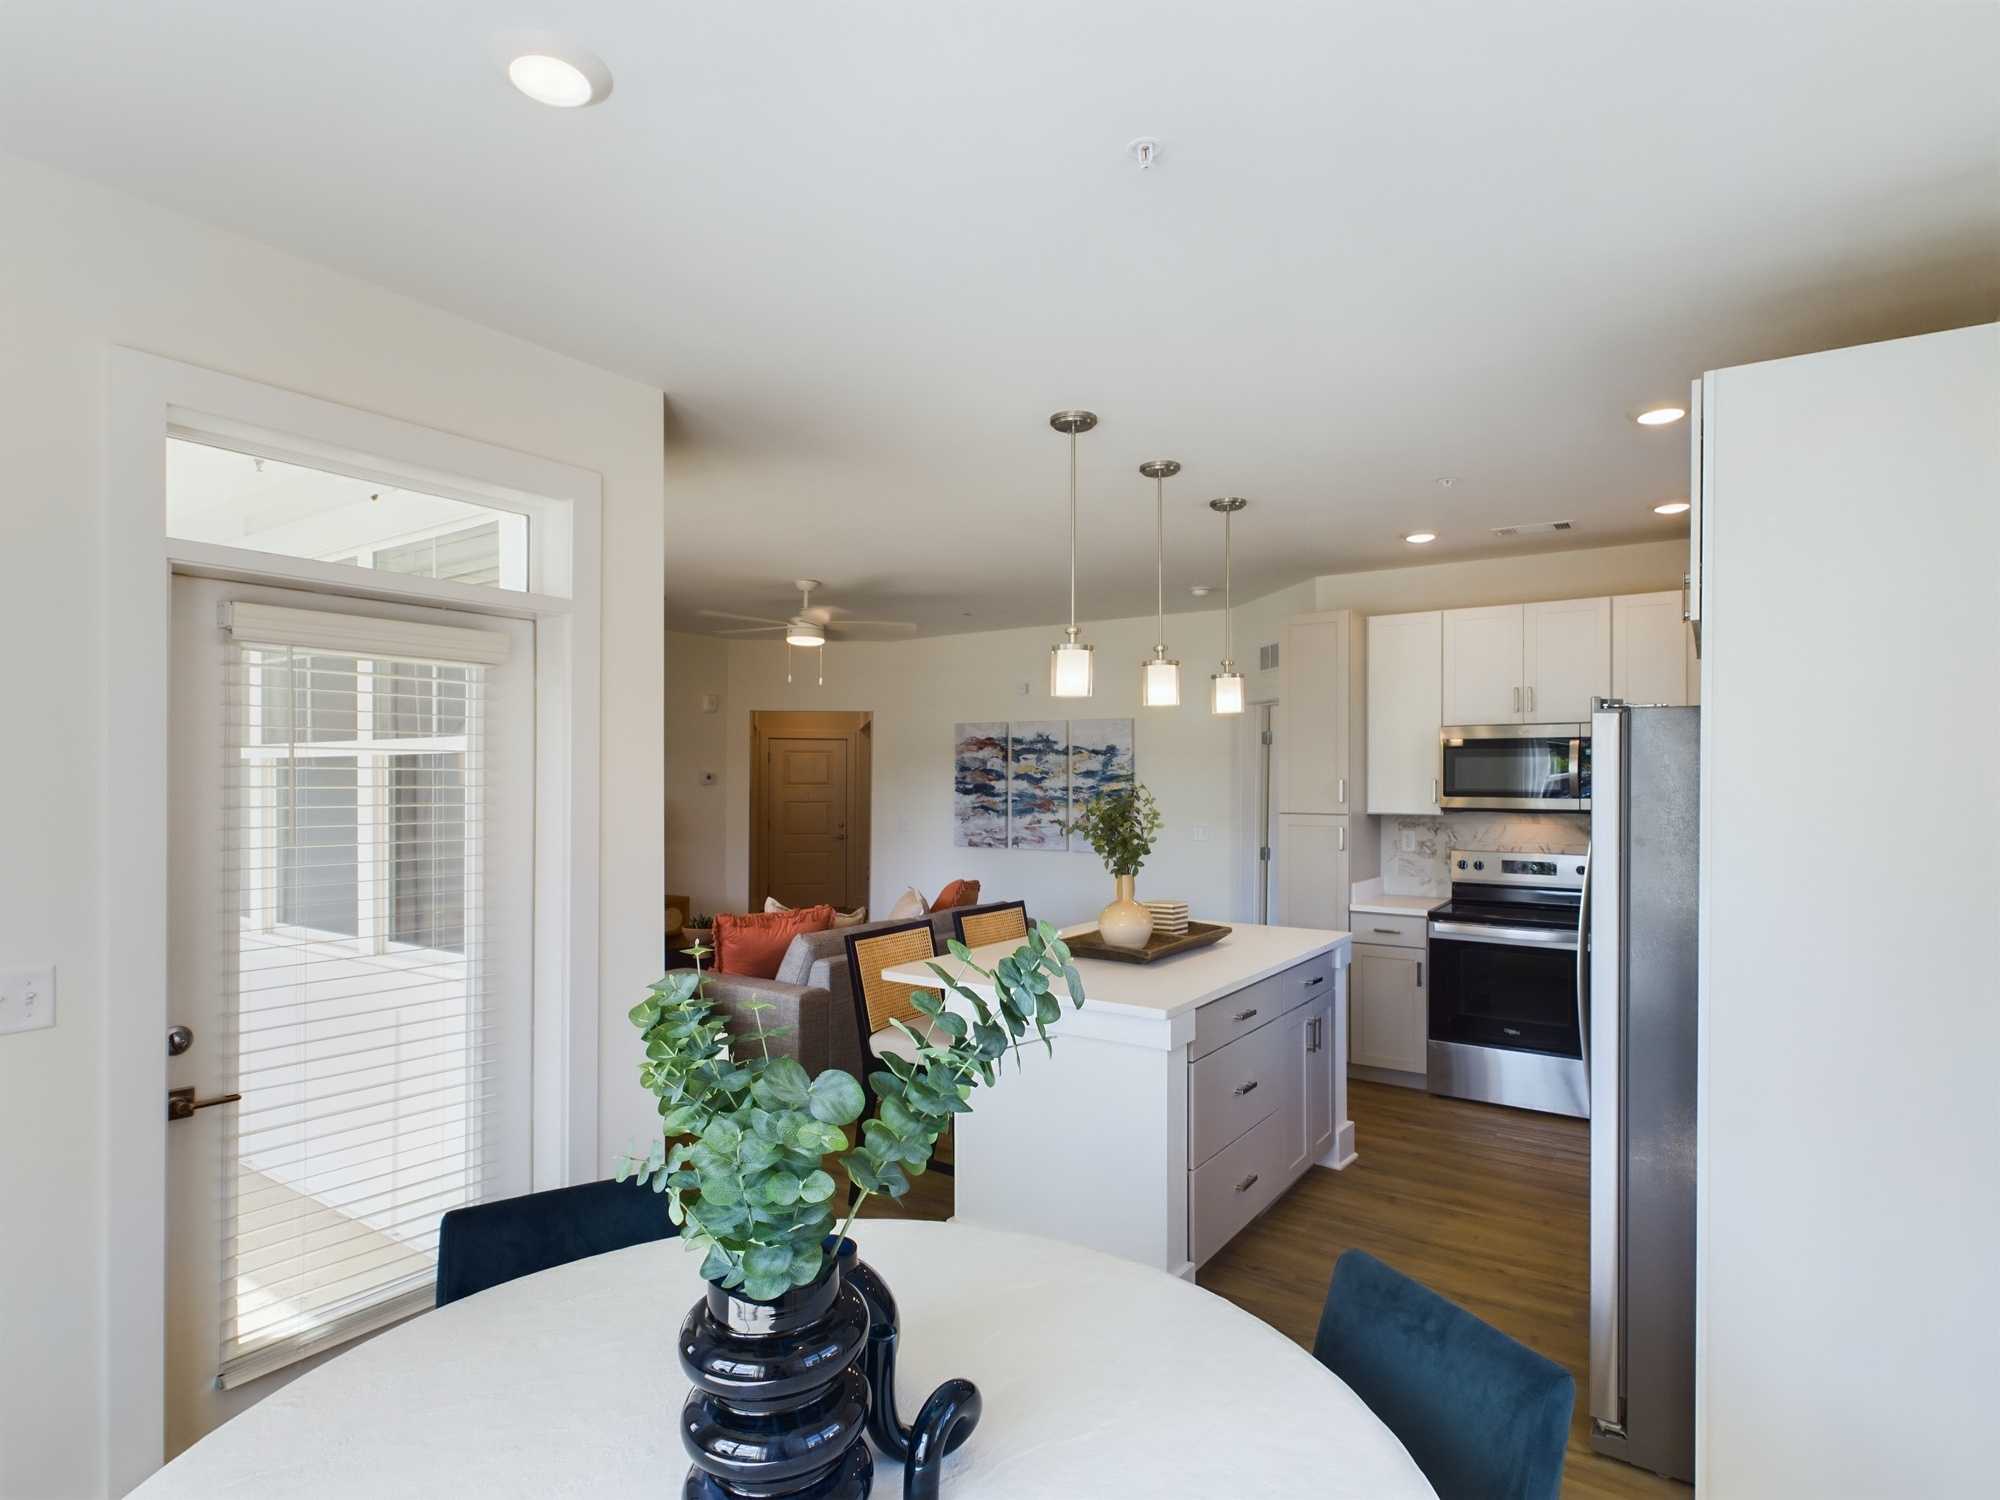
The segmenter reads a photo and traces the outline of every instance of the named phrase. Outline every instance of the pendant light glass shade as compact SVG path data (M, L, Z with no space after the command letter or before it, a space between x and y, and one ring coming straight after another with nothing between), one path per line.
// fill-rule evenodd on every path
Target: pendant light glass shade
M1210 501L1211 508L1223 514L1225 521L1225 600L1224 605L1225 649L1219 672L1211 676L1211 713L1218 716L1243 714L1246 706L1245 678L1236 670L1232 657L1233 639L1233 622L1231 614L1232 516L1247 506L1247 500L1237 497L1223 497Z
M1163 480L1180 472L1181 465L1177 460L1151 460L1140 465L1140 472L1156 481L1156 640L1151 659L1142 662L1140 701L1142 707L1175 707L1181 703L1179 662L1168 657L1164 637L1164 517Z
M1072 638L1051 648L1050 679L1050 696L1058 698L1088 698L1093 692L1093 648Z
M1070 584L1069 619L1065 641L1051 648L1050 695L1055 698L1086 698L1092 696L1094 684L1092 648L1080 643L1076 619L1077 435L1094 427L1098 421L1095 414L1081 409L1054 413L1049 420L1053 429L1068 434L1070 441L1069 551Z
M1211 675L1211 712L1216 715L1241 715L1245 710L1245 678L1233 670L1233 662L1224 662L1224 671Z

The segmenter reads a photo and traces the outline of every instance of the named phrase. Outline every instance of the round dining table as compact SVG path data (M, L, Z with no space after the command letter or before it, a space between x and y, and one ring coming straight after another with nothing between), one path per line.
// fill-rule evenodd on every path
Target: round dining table
M1213 1294L1149 1267L1053 1240L949 1224L863 1219L853 1233L860 1254L884 1277L900 1307L898 1403L907 1417L941 1381L961 1375L979 1386L985 1414L942 1473L945 1500L1123 1500L1127 1497L1311 1497L1315 1500L1434 1500L1433 1491L1397 1439L1348 1387L1287 1338ZM679 1322L702 1292L697 1259L671 1239L588 1258L512 1281L419 1316L302 1375L190 1447L133 1492L144 1500L287 1500L292 1497L656 1500L677 1495L688 1464L677 1426L688 1384L675 1359ZM878 1455L874 1495L901 1494L901 1466Z

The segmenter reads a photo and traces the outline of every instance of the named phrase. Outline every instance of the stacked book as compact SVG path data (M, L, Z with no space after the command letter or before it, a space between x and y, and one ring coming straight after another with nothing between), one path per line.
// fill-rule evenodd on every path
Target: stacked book
M1156 936L1172 937L1184 935L1189 931L1189 907L1186 902L1163 901L1146 901L1141 903L1153 913L1153 931Z

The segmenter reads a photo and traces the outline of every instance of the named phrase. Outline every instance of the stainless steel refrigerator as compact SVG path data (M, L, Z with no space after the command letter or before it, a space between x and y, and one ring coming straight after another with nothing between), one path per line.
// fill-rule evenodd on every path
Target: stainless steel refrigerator
M1589 1024L1585 1050L1591 1093L1591 1263L1589 1405L1593 1448L1644 1468L1691 1481L1694 1465L1696 1012L1699 709L1629 706L1603 701L1592 720L1592 837L1582 923L1588 935Z

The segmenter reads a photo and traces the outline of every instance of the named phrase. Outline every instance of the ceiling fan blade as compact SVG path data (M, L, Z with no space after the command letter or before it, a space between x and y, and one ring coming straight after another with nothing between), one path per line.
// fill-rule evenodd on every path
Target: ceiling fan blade
M776 628L783 628L788 622L784 620L709 609L700 609L696 613L702 617L743 621Z
M830 628L841 629L852 627L875 628L898 630L914 630L919 627L913 622L874 620L864 620L840 618L827 622Z
M782 625L763 625L761 626L739 627L721 630L714 633L719 636L743 636L784 631L789 627Z

